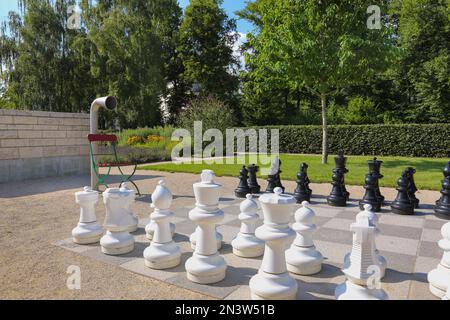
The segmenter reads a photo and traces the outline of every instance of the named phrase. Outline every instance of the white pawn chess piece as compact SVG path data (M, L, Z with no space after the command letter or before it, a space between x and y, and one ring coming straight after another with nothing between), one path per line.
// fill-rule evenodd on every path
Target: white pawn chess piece
M353 223L350 228L353 233L353 241L352 250L349 257L344 260L343 272L347 278L345 282L337 286L335 290L335 297L339 300L387 300L388 297L385 291L381 289L380 276L380 269L375 251L375 242L374 240L376 228L370 224L368 211L361 211L356 218L356 223Z
M219 250L222 248L223 236L220 232L217 231L217 226L215 226L215 238L217 246L217 250ZM194 251L195 249L197 240L197 236L199 228L200 227L196 227L195 231L190 235L190 239L191 247Z
M165 185L164 181L161 180L152 195L152 202L151 207L155 209L151 216L152 220L155 221L156 226L153 238L150 246L145 249L143 254L145 261L145 265L153 269L166 269L175 267L181 263L181 250L173 241L171 233L169 219L174 214L170 210L173 198L171 193Z
M263 255L265 246L264 242L255 236L256 223L259 219L259 215L257 214L258 206L256 202L252 198L252 194L247 194L246 198L240 205L240 210L241 212L238 217L241 221L241 226L240 231L232 241L231 244L233 248L233 253L238 256L248 258L258 257Z
M302 201L302 207L295 212L295 222L292 227L297 233L297 235L292 245L286 252L287 270L293 273L303 275L312 275L320 272L322 267L323 257L321 253L315 248L312 236L316 229L316 225L313 223L315 215L313 210L310 207L309 201Z
M185 266L187 273L187 278L191 281L202 284L216 283L224 279L226 274L227 265L223 257L218 254L215 231L215 225L222 220L224 216L224 212L218 208L220 193L222 186L214 182L214 172L210 170L203 170L201 176L201 182L194 183L193 187L196 200L196 207L189 212L189 218L199 226L197 233L197 243L192 257L187 260Z
M125 210L127 211L131 218L130 220L130 224L127 228L127 231L131 233L137 231L139 222L138 218L134 215L131 209L131 207L134 203L136 198L136 193L133 189L128 189L128 187L127 183L122 183L120 190L126 194L126 198L127 198Z
M76 202L80 207L80 212L79 223L72 231L73 242L79 244L90 244L99 242L103 234L103 228L97 224L97 221L95 207L97 204L99 199L99 195L97 191L91 190L90 187L84 187L84 191L76 192L75 195Z
M127 231L133 220L127 209L129 198L129 192L116 188L108 188L103 194L103 201L105 205L106 211L104 226L107 231L100 241L102 252L109 255L117 255L129 253L134 250L134 237Z
M444 251L442 258L440 262L436 268L428 273L428 279L430 292L441 299L446 293L448 289L450 281L450 222L445 223L441 229L441 233L443 237L438 243L439 247Z
M257 274L252 277L249 284L252 299L257 300L291 300L296 298L298 287L296 280L292 278L287 270L285 255L286 250L295 237L295 233L289 226L290 217L294 214L295 198L289 195L282 194L282 189L278 187L274 189L274 193L268 193L261 195L259 199L264 215L264 225L256 229L255 233L258 238L265 241L265 248L264 255L261 266Z

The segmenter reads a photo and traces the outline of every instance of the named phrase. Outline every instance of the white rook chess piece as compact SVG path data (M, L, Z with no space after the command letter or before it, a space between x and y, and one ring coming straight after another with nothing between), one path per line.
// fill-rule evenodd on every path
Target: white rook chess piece
M429 288L432 294L440 298L444 296L449 287L450 279L450 221L442 226L441 231L443 238L438 243L439 247L444 251L442 258L438 266L433 270L428 273Z
M220 193L222 186L214 182L214 172L210 170L203 170L201 176L201 182L194 183L193 187L196 200L196 207L189 212L189 218L198 225L197 234L197 243L192 257L188 259L185 265L188 279L194 282L204 284L216 283L224 279L226 274L227 265L223 257L219 254L217 249L215 225L223 219L225 213L218 208Z
M238 256L249 258L261 256L264 252L264 242L255 236L256 223L259 219L259 215L257 214L258 206L256 202L252 198L252 194L247 194L246 198L240 205L240 210L241 212L238 217L241 221L241 226L240 231L232 241L231 244L233 248L233 253Z
M152 195L152 202L151 207L155 209L151 216L152 220L155 221L156 226L153 238L150 246L145 249L143 254L145 261L145 265L154 269L165 269L175 267L181 263L181 250L173 241L171 233L169 219L174 214L170 210L173 198L171 193L167 188L163 180L161 180Z
M387 300L388 297L385 291L381 289L380 276L380 269L377 256L375 252L375 243L374 239L376 231L376 227L372 226L369 219L369 212L363 211L356 216L356 223L353 223L350 228L353 233L353 241L352 250L349 256L344 259L344 265L342 271L346 275L347 279L344 283L338 286L335 290L335 297L339 300Z
M95 207L97 205L99 198L98 192L90 189L90 187L84 187L84 191L76 192L75 195L76 202L80 207L80 213L79 222L77 226L72 231L73 242L80 244L90 244L99 242L101 237L103 233L103 228L97 224L96 214Z
M315 248L312 236L316 229L316 225L313 223L315 215L308 202L304 201L301 208L296 211L295 216L295 222L292 227L297 233L297 235L292 245L286 252L287 270L293 273L303 275L310 275L318 273L322 269L323 255Z
M261 266L257 274L252 277L249 284L252 299L257 300L288 300L296 298L298 286L296 280L291 277L287 270L286 264L285 253L286 249L295 237L295 233L289 226L290 217L294 214L295 198L289 195L282 194L283 190L278 187L274 189L274 193L268 193L261 195L259 199L264 215L264 225L256 229L256 236L265 241L265 248L264 255Z
M134 248L134 239L127 230L133 222L133 220L127 209L129 198L129 192L116 188L108 188L103 194L103 199L106 209L106 214L104 224L104 226L107 232L100 240L100 244L102 248L102 252L109 255L118 255L131 252Z
M215 226L215 238L217 246L217 250L220 250L222 247L223 235L219 232L217 230L217 226ZM199 228L198 226L192 234L191 233L190 239L191 247L194 251L195 249L197 240L197 236Z
M128 213L130 216L130 224L127 228L127 231L131 233L137 231L138 227L139 220L138 219L133 213L131 209L131 206L135 203L136 195L135 191L131 189L128 189L127 183L122 183L122 185L120 189L125 194L127 199L125 209Z

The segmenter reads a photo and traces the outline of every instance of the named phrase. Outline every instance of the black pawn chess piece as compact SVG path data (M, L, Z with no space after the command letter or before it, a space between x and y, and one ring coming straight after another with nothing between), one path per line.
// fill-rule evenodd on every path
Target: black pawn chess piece
M310 198L312 194L312 191L309 186L310 182L310 180L308 176L307 170L309 166L305 163L302 163L300 169L305 174L306 178L305 177L306 183L306 189L308 190L309 196Z
M350 198L350 194L347 190L345 184L345 174L349 172L347 168L346 169L347 156L346 158L342 152L340 153L334 157L336 169L340 169L342 172L342 184L341 188L342 188L344 194L345 194L347 202Z
M359 202L359 206L361 210L364 210L364 205L369 203L372 207L372 211L379 212L381 208L381 204L378 197L377 198L376 189L376 185L377 177L375 173L370 173L366 175L364 188L366 190L362 200Z
M332 183L332 190L330 194L327 198L327 203L332 206L342 207L346 207L347 196L344 190L343 189L343 181L344 173L342 169L336 168L334 170L333 168Z
M279 161L279 165L277 174L275 176L275 187L279 187L283 190L283 194L285 192L285 188L282 184L281 179L281 173L282 173L281 169L281 165L282 163L280 159Z
M391 208L393 213L404 215L414 215L414 204L411 200L408 193L409 184L410 182L408 177L409 173L408 170L404 170L397 182L397 186L396 190L398 191L397 197L395 199L391 204Z
M251 193L255 194L260 193L261 188L257 181L257 172L259 171L259 167L254 164L253 164L247 167L249 173L248 186L250 187L251 191Z
M368 161L369 171L369 173L371 173L375 176L376 180L376 188L375 190L376 194L381 206L383 206L383 205L385 198L381 193L379 185L379 180L383 178L384 177L381 173L381 165L383 162L374 157L374 159Z
M450 162L448 162L444 169L443 174L444 174L444 178L442 181L441 197L440 198L436 203L435 210L434 208L435 214L436 217L443 219L450 220Z
M242 198L246 198L246 195L252 192L249 186L247 181L248 179L248 171L244 165L240 171L240 175L239 177L240 181L238 186L235 190L235 193L236 197Z
M307 165L305 168L306 163L303 163L300 167L299 171L297 174L297 186L294 192L294 197L297 201L297 203L303 203L301 202L306 201L310 202L311 193L309 188L308 187L308 179L306 171Z
M407 169L409 173L408 176L409 181L408 194L410 198L414 205L414 208L418 208L419 206L419 202L420 202L415 195L416 191L418 190L415 184L414 177L414 175L416 172L415 168L409 167Z

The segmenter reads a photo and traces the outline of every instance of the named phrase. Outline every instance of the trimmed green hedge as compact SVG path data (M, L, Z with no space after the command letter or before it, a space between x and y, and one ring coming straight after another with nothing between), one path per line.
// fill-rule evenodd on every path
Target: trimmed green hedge
M404 124L400 125L337 125L328 127L328 146L330 155L342 152L349 155L408 156L421 157L450 157L450 124ZM267 127L252 127L256 129L280 129L280 153L320 154L322 147L322 126L269 126Z

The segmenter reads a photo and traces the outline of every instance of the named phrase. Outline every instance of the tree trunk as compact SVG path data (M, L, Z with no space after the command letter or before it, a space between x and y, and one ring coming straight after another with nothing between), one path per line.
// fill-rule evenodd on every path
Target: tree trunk
M327 112L326 99L326 95L322 93L320 97L321 98L322 114L323 137L322 146L322 163L327 165L328 155L327 132Z

